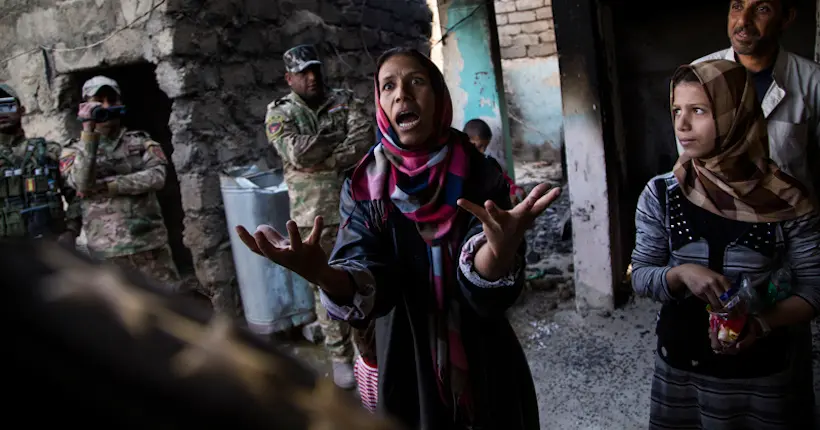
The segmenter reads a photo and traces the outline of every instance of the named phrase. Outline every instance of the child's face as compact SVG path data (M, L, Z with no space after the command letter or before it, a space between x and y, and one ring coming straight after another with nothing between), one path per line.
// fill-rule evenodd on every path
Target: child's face
M490 140L482 139L477 136L470 136L470 140L473 145L482 153L484 153L489 145L490 144Z

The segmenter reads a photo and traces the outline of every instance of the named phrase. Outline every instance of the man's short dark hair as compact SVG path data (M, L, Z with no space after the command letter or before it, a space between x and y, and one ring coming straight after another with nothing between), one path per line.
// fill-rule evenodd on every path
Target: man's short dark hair
M464 129L464 133L470 136L476 136L483 140L490 140L492 137L492 131L487 123L480 119L472 119L466 123Z

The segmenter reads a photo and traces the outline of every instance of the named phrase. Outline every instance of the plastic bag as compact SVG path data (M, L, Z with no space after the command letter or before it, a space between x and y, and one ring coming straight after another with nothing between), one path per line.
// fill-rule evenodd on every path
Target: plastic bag
M712 309L711 305L707 305L710 326L712 330L717 332L718 340L725 345L730 345L736 342L740 336L746 324L749 315L759 308L761 304L757 294L748 276L742 273L731 289L719 297L722 307L721 309Z

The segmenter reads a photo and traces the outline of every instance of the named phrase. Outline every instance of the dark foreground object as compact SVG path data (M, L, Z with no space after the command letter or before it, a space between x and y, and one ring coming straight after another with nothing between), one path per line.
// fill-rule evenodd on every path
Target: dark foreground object
M63 427L80 424L85 428L146 429L394 429L398 427L372 417L348 395L334 387L332 381L317 378L305 365L234 325L225 317L215 315L192 299L170 297L144 277L93 263L80 254L48 242L0 242L0 320L2 324L2 372L5 420L22 423L30 429L58 422Z

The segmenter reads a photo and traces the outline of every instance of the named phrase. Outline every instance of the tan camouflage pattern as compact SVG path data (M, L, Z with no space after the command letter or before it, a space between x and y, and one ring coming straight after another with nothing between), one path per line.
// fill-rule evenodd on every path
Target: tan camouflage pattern
M7 168L20 166L21 158L25 155L27 147L31 140L23 135L9 135L0 133L0 171ZM67 206L64 215L64 224L65 230L70 230L79 235L81 227L81 211L79 200L76 196L76 192L66 185L61 176L58 186ZM63 149L61 145L52 141L46 141L46 156L56 164L59 164L61 154ZM21 167L25 170L31 168L36 168L37 161L32 159Z
M109 261L124 268L136 270L142 273L148 277L157 280L165 286L172 292L178 292L181 286L180 281L180 277L174 262L170 246L167 245L160 248L140 252L135 254L110 258Z
M291 218L301 227L311 227L316 216L324 216L325 225L340 224L339 205L344 171L354 166L368 151L375 140L371 118L366 114L363 102L355 98L350 90L329 90L327 101L314 111L294 92L268 105L266 119L266 131L268 139L283 161L284 175L288 188Z
M314 291L315 303L315 310L318 322L322 330L324 337L324 345L329 354L334 362L351 363L353 358L353 350L351 340L351 329L348 323L331 319L321 301L319 287L314 284L310 284ZM320 238L320 245L328 257L334 248L338 232L338 225L332 226L324 227ZM299 234L305 241L312 231L312 227L299 227Z
M89 391L111 380L109 396L98 396L96 407L112 412L101 419L89 417L92 426L115 415L127 416L133 427L178 429L190 427L204 413L197 407L163 407L149 401L158 395L185 405L205 405L216 412L211 427L230 427L225 420L249 429L311 430L396 430L403 427L389 419L371 414L359 406L352 396L333 385L332 379L319 377L311 367L237 325L224 314L211 313L196 302L164 294L110 264L94 264L78 254L49 242L17 244L0 243L0 260L9 263L3 287L9 294L9 321L22 321L18 331L41 337L36 341L47 346L50 355L39 354L23 342L28 336L10 336L5 346L17 352L11 356L27 375L36 371L60 394L77 404L89 401ZM61 372L76 373L80 360L92 360L96 365L86 372L89 387L77 387L74 379L65 377ZM26 378L16 378L8 388L15 390L31 382ZM129 402L122 401L131 389L145 393ZM77 423L77 415L66 418L68 424ZM144 351L138 357L122 351Z
M712 103L717 139L714 154L702 159L691 159L685 153L681 155L673 170L683 193L693 204L724 218L751 223L789 221L813 212L815 208L804 187L794 178L784 173L769 157L769 143L766 120L756 97L754 85L750 73L739 63L720 59L682 66L677 69L670 86L670 109L674 104L674 88L675 78L689 71L695 73ZM674 122L674 108L671 115Z
M68 185L76 190L81 198L83 226L87 239L87 246L91 254L98 258L110 258L131 255L150 250L158 249L168 244L168 236L156 194L165 184L167 160L159 144L143 132L122 130L114 139L103 138L97 133L82 133L81 138L70 143L63 151L61 158L61 171Z

